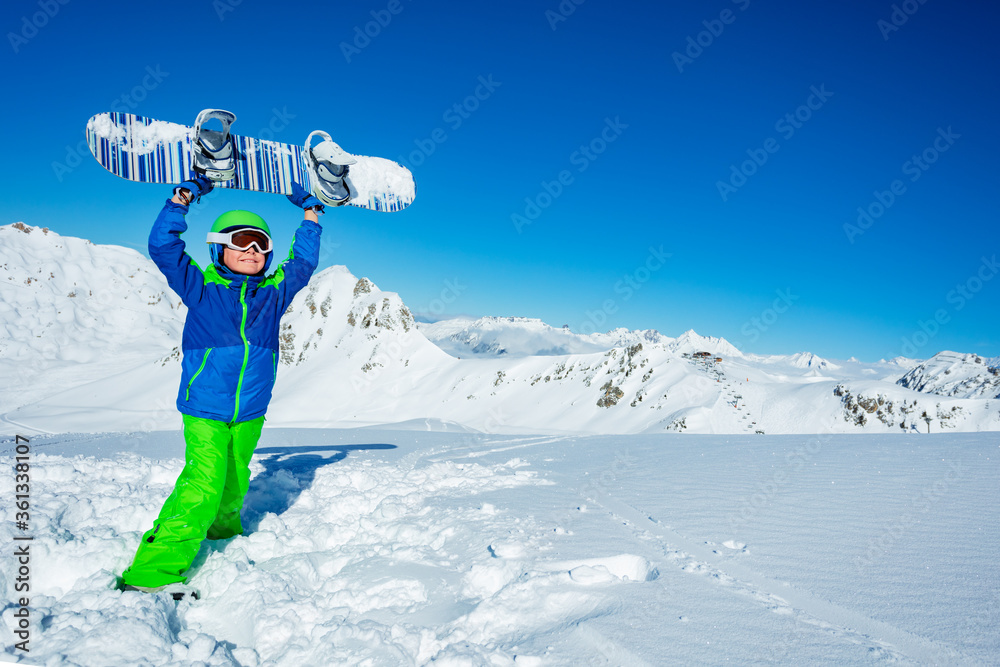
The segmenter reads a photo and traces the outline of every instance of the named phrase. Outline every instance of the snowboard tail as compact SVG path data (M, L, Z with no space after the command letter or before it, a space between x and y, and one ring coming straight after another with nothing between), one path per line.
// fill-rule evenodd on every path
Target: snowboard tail
M91 152L102 166L115 175L131 181L177 185L197 175L192 166L195 130L191 127L121 112L97 114L88 121L86 135ZM300 146L230 134L235 155L235 172L231 180L216 182L217 187L239 189L287 195L292 194L291 184L296 181L307 190L313 190ZM412 202L416 194L411 172L395 162L378 157L356 156L358 161L351 169L346 181L351 193L350 205L377 211L389 212L402 210Z

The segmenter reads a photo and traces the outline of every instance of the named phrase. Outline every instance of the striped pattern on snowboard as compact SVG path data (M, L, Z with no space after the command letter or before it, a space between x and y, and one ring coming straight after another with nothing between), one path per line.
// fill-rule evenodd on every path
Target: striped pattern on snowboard
M191 127L120 112L97 114L88 121L86 135L91 152L104 168L119 177L138 182L169 184L179 184L195 175L191 168L194 131ZM307 191L311 189L300 146L231 134L237 159L235 176L231 181L215 183L217 187L230 188L289 195L292 181L300 183ZM357 164L351 166L347 180L352 196L349 205L384 212L400 211L411 203L416 195L411 172L395 162L381 158L357 155Z

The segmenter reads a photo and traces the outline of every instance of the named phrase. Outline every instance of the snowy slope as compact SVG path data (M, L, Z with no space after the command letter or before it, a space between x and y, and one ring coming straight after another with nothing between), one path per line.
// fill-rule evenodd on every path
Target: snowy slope
M203 599L176 604L162 596L115 591L115 577L126 567L182 467L180 431L32 438L30 445L32 520L25 531L11 521L0 522L0 540L30 536L29 656L15 650L16 606L7 605L0 618L3 658L29 657L28 664L116 666L153 665L430 665L891 664L993 664L1000 653L1000 579L995 564L1000 547L1000 523L984 519L983 510L997 505L1000 466L995 437L983 434L916 436L687 436L517 437L379 430L280 429L269 422L251 465L254 474L243 515L246 535L204 544L189 577ZM7 600L16 600L17 559L0 558L0 585ZM0 467L11 470L14 442L0 442ZM0 475L0 496L12 497L14 478Z
M3 332L0 338L0 357L7 359L26 358L39 355L60 361L89 362L127 352L155 352L169 346L176 337L178 322L183 322L184 310L160 273L138 251L116 246L97 246L81 239L60 236L50 230L15 224L0 227L0 285L5 289L0 304Z
M1000 365L974 354L962 354L948 351L944 351L921 363L899 379L898 384L918 391L959 398L1000 398Z
M81 239L61 236L48 229L17 223L0 227L0 370L5 380L0 387L0 412L53 392L53 387L73 387L94 378L94 373L107 375L168 352L178 342L186 310L150 261L134 250L116 246L98 246Z

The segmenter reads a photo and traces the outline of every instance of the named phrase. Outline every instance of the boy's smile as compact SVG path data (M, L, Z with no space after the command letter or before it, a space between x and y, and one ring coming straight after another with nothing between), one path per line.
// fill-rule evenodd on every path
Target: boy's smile
M247 251L234 250L228 247L224 248L223 260L223 264L233 272L245 275L255 275L261 271L264 267L266 256L256 250L255 246L251 246Z

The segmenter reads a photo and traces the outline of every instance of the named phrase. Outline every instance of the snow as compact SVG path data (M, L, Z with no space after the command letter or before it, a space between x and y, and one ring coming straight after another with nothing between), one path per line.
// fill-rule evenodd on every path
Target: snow
M131 126L129 134L127 150L141 155L151 153L163 145L194 139L194 129L188 126L157 120L153 120L147 125L136 123ZM87 129L99 138L120 144L124 146L126 139L125 133L120 126L113 122L109 113L101 113L88 120Z
M1000 656L1000 525L991 514L1000 493L1000 450L990 434L754 436L715 435L521 436L442 432L439 422L434 430L267 428L251 465L254 473L244 512L245 536L204 544L190 576L202 599L175 603L164 596L117 592L115 582L181 470L182 438L178 431L38 436L31 438L30 664L119 665L172 664L257 665L383 664L598 665L814 663L986 664ZM13 607L6 607L0 625L6 659L15 659ZM15 558L0 559L0 587L15 600ZM0 441L0 467L11 471L14 441ZM12 498L13 474L0 476L0 494ZM0 533L9 545L16 532L13 521L4 521Z
M358 162L350 167L351 182L355 185L364 184L363 188L356 188L352 195L354 199L365 201L384 198L384 193L392 193L401 201L408 203L413 201L415 197L415 184L411 172L394 161L383 158L369 156L355 155Z

